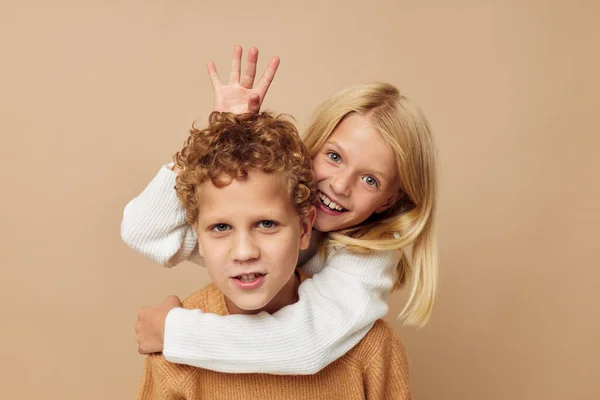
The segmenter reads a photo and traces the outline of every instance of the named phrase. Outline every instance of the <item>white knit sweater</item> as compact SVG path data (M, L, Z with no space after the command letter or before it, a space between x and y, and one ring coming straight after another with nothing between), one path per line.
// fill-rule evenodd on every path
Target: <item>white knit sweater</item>
M299 286L299 301L273 314L219 316L180 308L173 309L167 316L163 354L167 360L222 372L288 374L314 374L346 353L364 337L375 321L387 313L387 296L393 285L395 267L400 259L397 251L375 252L359 254L343 249L329 253L325 266L319 256L315 255L301 268L314 279L307 279ZM189 224L174 191L176 175L168 165L163 167L140 195L129 202L125 208L121 228L121 237L128 246L160 264L171 267L187 259L201 265L203 261L197 250L197 237Z

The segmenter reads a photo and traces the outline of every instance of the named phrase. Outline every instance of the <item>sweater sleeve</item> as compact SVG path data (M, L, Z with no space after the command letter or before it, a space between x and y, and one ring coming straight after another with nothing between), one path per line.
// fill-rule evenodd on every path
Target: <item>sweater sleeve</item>
M364 376L365 392L366 398L376 400L376 399L387 400L391 399L406 400L411 400L410 389L409 368L407 359L403 345L390 328L386 328L382 338L375 343L379 346L365 367Z
M172 386L164 368L161 371L156 360L159 355L157 354L146 356L144 368L142 375L141 384L136 397L137 400L180 400L182 398Z
M185 210L180 204L174 190L176 175L170 168L171 164L162 167L157 174L140 195L131 200L125 207L121 224L121 238L129 247L156 262L167 267L172 267L186 260L203 265L203 261L198 252L197 238L191 226L187 221Z
M379 251L366 254L357 254L342 248L330 255L324 268L311 279L307 279L299 286L299 301L271 315L264 313L252 316L242 315L219 316L194 310L175 308L167 314L163 355L169 361L228 373L314 374L346 353L364 337L375 321L387 313L387 297L393 285L395 268L399 260L399 251Z

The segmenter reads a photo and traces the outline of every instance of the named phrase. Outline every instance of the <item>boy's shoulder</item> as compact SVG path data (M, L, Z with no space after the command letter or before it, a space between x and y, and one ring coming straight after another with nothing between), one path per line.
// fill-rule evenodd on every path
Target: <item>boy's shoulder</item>
M222 292L212 282L200 290L193 293L182 301L182 307L186 309L198 309L203 312L216 314L219 315L227 315L228 313L224 296Z
M357 363L364 367L377 358L388 357L394 353L393 355L405 361L406 361L405 347L399 337L389 324L380 319L376 321L374 325L363 339L351 350L346 354L345 358L354 363Z

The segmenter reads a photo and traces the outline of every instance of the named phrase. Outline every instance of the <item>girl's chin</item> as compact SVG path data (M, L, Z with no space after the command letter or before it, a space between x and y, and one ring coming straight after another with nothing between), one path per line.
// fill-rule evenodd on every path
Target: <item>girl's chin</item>
M341 219L338 221L335 220L340 216L320 215L317 211L317 215L313 224L313 228L319 231L324 232L328 232L343 229L348 227L348 225L342 223Z

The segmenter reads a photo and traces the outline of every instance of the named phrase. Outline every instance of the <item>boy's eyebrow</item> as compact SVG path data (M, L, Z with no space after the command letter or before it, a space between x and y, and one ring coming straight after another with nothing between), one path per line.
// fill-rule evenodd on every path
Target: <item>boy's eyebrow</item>
M254 222L258 222L266 220L273 220L278 222L284 219L284 217L281 212L270 210L259 210L254 213L248 217L248 220L253 220ZM200 215L199 214L198 223L202 220L204 225L211 225L217 223L231 223L229 215L223 214L212 214L209 212L204 213L206 214Z
M390 180L390 179L387 174L379 170L373 169L371 168L370 170L373 174L378 175L382 177L386 180ZM344 152L343 147L342 147L336 142L332 140L330 140L325 143L329 144L337 148L341 154L341 155L345 155L343 154Z

